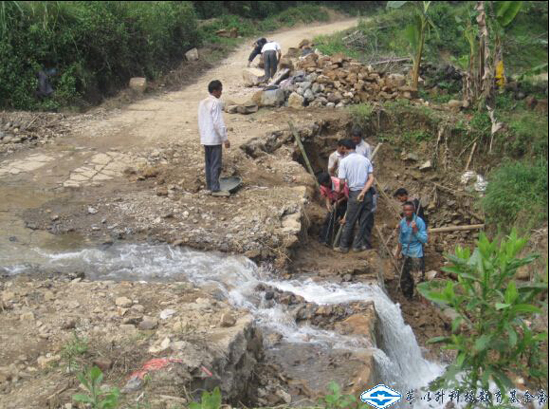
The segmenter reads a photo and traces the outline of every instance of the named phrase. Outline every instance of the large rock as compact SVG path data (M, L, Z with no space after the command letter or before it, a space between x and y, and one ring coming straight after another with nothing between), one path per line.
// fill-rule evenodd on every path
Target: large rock
M294 91L293 93L291 93L288 99L288 106L296 109L300 109L303 107L304 99L304 98Z
M386 84L391 87L394 88L402 87L406 84L406 80L404 75L395 73L391 74L386 77Z
M236 111L237 113L245 115L251 114L257 112L259 108L257 104L252 101L249 101L245 103L237 106Z
M253 68L249 68L245 70L243 70L242 76L244 81L244 85L248 87L258 86L263 80L264 78L264 72L261 70Z
M145 92L147 88L147 82L146 78L140 77L135 77L130 79L129 85L130 89L140 94Z
M186 60L189 61L195 61L199 59L199 56L197 48L193 48L185 53Z
M264 107L268 106L271 107L278 107L282 105L285 101L285 94L283 90L279 89L275 89L273 90L268 90L262 91L259 106Z

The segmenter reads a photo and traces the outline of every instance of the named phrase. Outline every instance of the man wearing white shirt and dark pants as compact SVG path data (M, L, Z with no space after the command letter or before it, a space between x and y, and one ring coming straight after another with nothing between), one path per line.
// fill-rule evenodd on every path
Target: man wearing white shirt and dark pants
M370 247L368 235L368 217L371 212L372 206L372 194L370 189L374 182L373 169L371 162L365 157L355 152L355 147L352 141L347 140L343 142L347 155L340 163L338 174L340 181L340 186L344 186L346 180L350 190L345 221L338 251L342 253L347 253L352 243L353 233L356 222L359 228L352 245L353 251L356 252L364 251Z
M278 63L281 57L281 47L277 42L271 41L265 44L262 48L262 53L264 60L265 79L266 81L272 78L275 74L277 70Z
M198 123L201 143L205 149L205 173L207 190L211 191L213 196L228 196L229 192L222 192L220 189L219 179L222 167L222 143L226 148L230 148L230 143L227 137L227 130L224 123L222 112L222 105L219 99L222 93L222 83L217 80L209 82L208 89L210 95L200 102L198 112Z
M372 151L371 147L363 138L361 129L358 127L353 127L351 134L351 139L355 146L355 151L359 154L364 156L371 161L372 159Z

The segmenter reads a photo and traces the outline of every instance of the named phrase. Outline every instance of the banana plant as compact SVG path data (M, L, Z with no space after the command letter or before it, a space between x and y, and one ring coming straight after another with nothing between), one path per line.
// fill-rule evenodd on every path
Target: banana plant
M427 33L429 28L431 27L435 29L435 26L429 17L428 12L431 3L431 1L412 2L406 1L388 1L387 8L392 8L396 9L401 7L408 3L414 3L416 12L414 23L405 28L404 35L411 46L413 53L412 87L417 89L420 65Z
M519 12L522 6L522 1L496 1L498 2L493 2L495 7L496 15L492 20L492 24L495 35L495 48L494 52L495 56L494 58L495 66L495 79L498 86L503 89L506 82L505 76L502 39L504 34L505 28L511 24Z

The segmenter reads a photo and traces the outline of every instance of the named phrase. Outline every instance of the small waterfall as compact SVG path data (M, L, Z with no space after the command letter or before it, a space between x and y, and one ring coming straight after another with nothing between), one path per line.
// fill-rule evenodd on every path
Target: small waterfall
M228 256L170 247L166 245L127 244L108 247L104 250L92 249L54 254L39 252L48 261L41 267L64 271L83 271L89 279L104 280L162 281L181 281L188 280L198 286L216 287L224 297L237 307L248 309L255 317L259 325L269 330L279 332L288 343L318 343L330 348L354 350L361 349L373 349L363 337L342 336L336 333L307 326L298 326L283 305L266 306L255 291L256 286L261 283L301 296L307 301L319 304L337 304L358 301L373 301L380 319L382 336L384 342L383 349L375 349L374 355L384 382L390 386L402 391L425 386L442 372L442 367L423 358L411 328L404 323L399 306L393 303L378 285L357 283L321 283L310 280L279 280L267 270L258 268L253 262L243 256ZM7 269L13 273L26 271L20 266L13 266Z

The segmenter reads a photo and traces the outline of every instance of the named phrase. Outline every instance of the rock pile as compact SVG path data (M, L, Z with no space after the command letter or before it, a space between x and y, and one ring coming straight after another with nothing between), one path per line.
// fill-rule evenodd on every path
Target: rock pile
M269 84L268 88L277 87L284 91L285 97L281 104L298 109L304 106L321 107L342 107L347 105L372 101L379 101L394 100L399 98L412 99L417 98L417 90L407 85L405 75L398 73L388 74L383 72L379 72L368 66L340 54L328 56L313 51L311 47L305 47L301 42L300 46L301 52L295 48L291 48L287 54L281 59L277 75ZM257 86L265 80L258 71L244 70L243 77L246 86ZM271 91L259 91L252 101L262 107L262 93Z
M412 99L416 97L416 89L406 85L405 75L399 74L392 74L386 75L349 58L340 55L324 56L313 52L297 60L296 66L298 70L292 77L281 82L281 88L288 92L288 105L297 108L306 105L318 107L324 106L331 107L340 107L351 104L372 101L382 101L400 98Z

